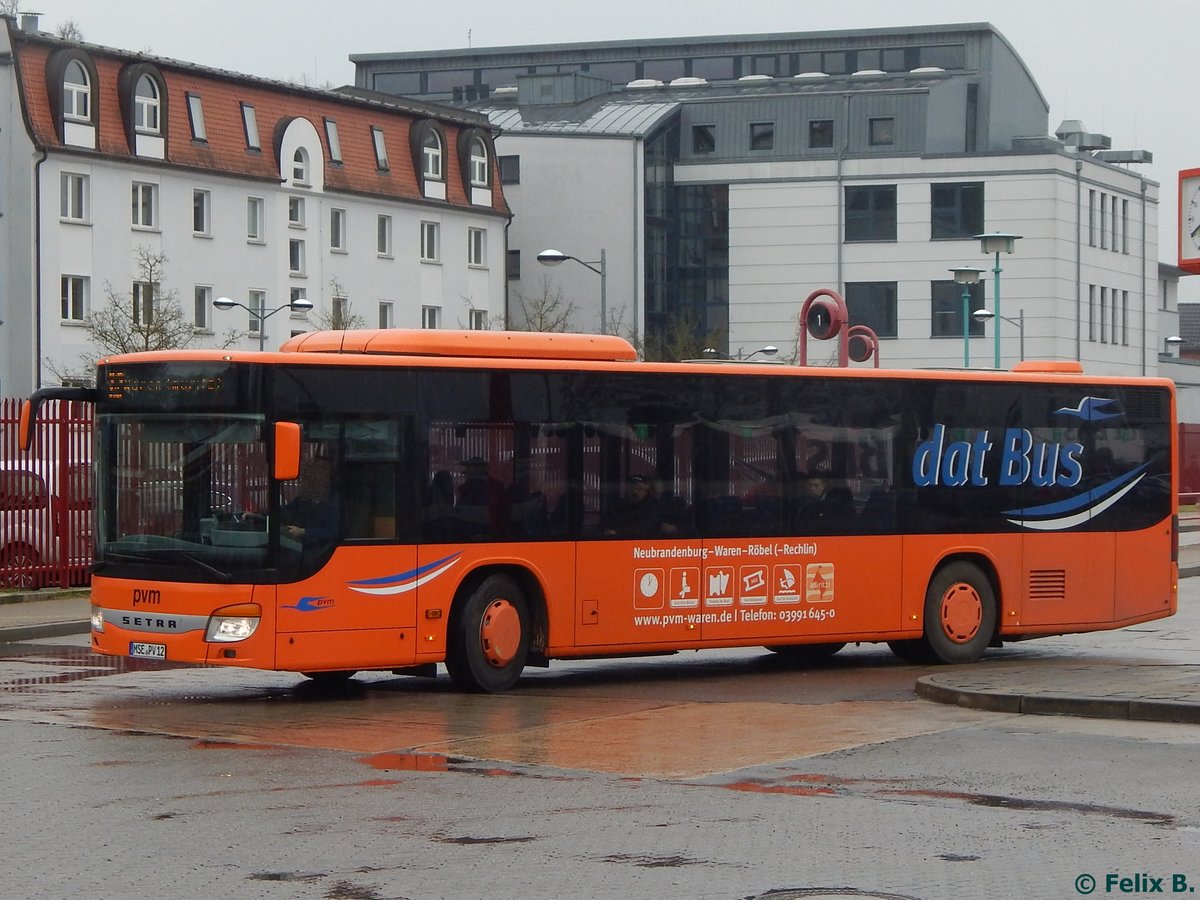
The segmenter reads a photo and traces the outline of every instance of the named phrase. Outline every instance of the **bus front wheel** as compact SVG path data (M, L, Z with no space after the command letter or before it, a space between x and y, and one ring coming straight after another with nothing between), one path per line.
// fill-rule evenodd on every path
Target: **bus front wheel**
M845 647L845 642L830 642L824 643L781 645L770 645L765 648L776 654L781 658L797 664L809 664L825 660L836 654Z
M966 561L954 561L940 568L931 580L926 595L924 610L924 642L935 659L945 663L967 663L977 661L991 642L997 621L997 602L992 584L978 566Z
M464 601L452 619L445 663L451 678L460 689L475 692L500 692L512 687L520 677L529 652L530 634L528 605L519 586L507 575L495 574L485 578Z

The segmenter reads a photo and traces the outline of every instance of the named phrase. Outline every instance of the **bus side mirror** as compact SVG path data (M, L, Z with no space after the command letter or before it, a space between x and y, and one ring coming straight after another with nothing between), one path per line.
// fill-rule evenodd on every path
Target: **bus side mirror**
M277 422L274 427L275 431L273 469L273 477L277 480L283 481L298 479L300 472L301 442L301 428L298 423L288 422Z

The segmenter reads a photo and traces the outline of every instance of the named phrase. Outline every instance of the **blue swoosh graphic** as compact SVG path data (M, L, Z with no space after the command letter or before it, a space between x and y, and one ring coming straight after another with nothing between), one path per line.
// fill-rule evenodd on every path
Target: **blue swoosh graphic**
M1085 421L1095 421L1122 416L1122 411L1110 411L1101 408L1115 402L1115 400L1088 396L1082 399L1076 408L1064 407L1056 410L1055 414L1069 415Z
M1114 504L1138 483L1144 476L1149 463L1140 466L1088 491L1071 498L1037 506L1003 511L1003 515L1008 516L1011 523L1039 530L1061 530L1081 523L1092 515L1101 512Z
M456 563L462 553L458 552L415 569L405 572L373 579L367 579L346 583L349 588L361 593L383 595L405 593L437 577Z
M284 608L297 610L303 612L311 612L331 608L335 605L331 598L320 596L306 596L300 598L295 605L284 605ZM318 601L329 600L329 603L322 604Z

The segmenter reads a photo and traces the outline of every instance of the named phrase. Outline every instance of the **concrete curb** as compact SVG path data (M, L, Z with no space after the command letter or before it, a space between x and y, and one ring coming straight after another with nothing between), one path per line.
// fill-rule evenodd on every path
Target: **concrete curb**
M934 702L987 711L1019 714L1090 717L1191 724L1200 724L1200 703L1159 699L1128 699L1070 694L1028 694L1005 689L966 688L940 683L945 676L935 674L921 677L916 682L915 691L918 697Z
M89 633L91 629L90 621L72 621L8 627L0 627L0 643L6 643L83 634Z

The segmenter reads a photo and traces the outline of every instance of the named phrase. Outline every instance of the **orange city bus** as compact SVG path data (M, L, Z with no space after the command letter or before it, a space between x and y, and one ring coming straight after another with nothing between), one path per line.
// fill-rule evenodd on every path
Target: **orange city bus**
M47 396L94 400L96 437L92 645L104 654L297 672L318 679L340 679L363 669L432 676L441 662L459 687L480 692L509 689L527 667L555 659L622 656L756 645L802 659L835 653L848 642L885 642L904 659L968 663L1005 640L1115 628L1171 615L1177 606L1177 497L1174 388L1165 378L1086 377L1077 363L1021 363L1012 372L843 369L747 363L643 363L626 341L612 336L478 332L384 330L304 333L275 352L173 351L138 353L100 361L96 389L44 389L30 399L26 423Z

